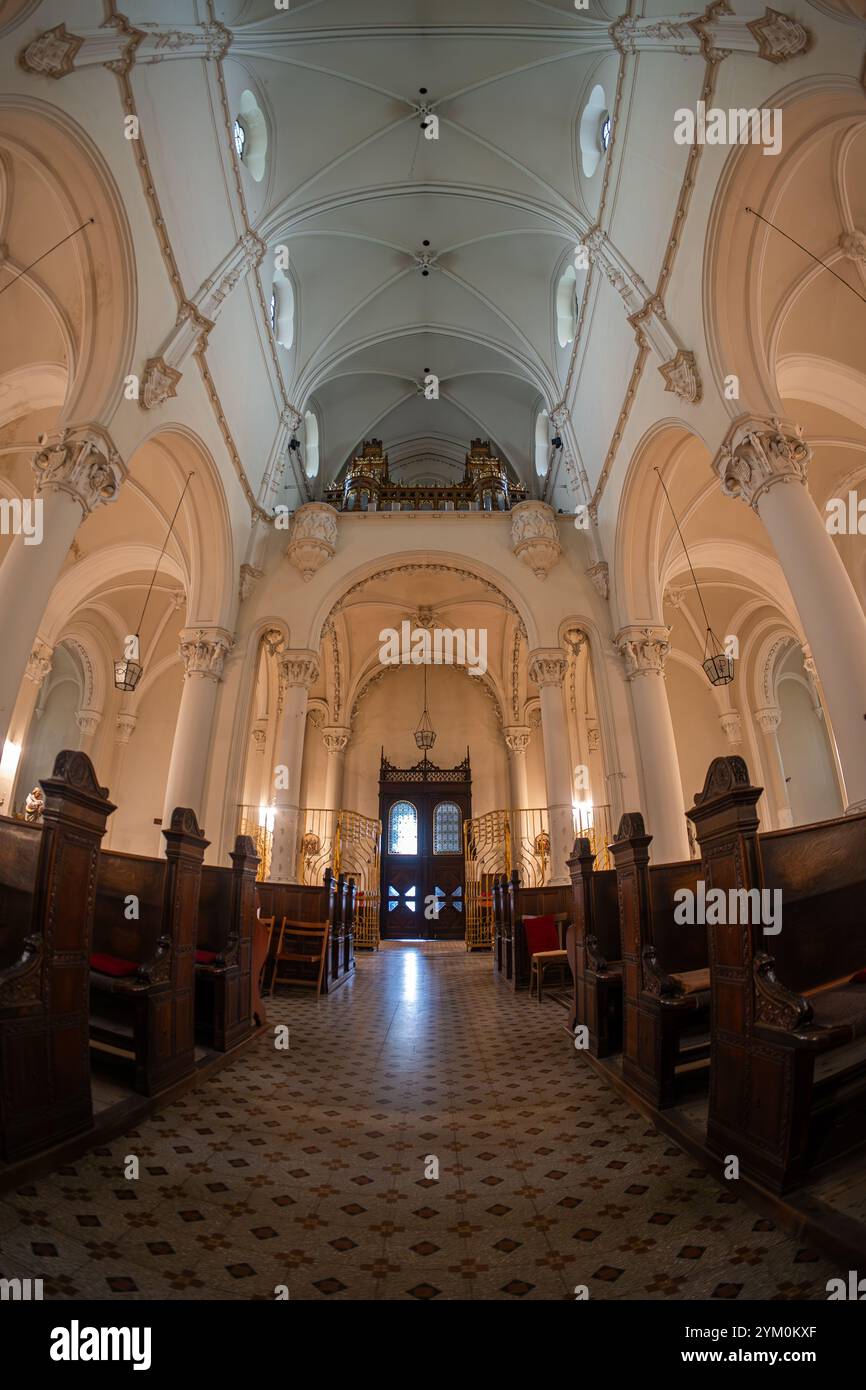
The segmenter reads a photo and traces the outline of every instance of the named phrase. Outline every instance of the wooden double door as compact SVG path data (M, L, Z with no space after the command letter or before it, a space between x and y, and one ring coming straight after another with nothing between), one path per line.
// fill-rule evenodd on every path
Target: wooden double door
M452 769L439 769L425 757L414 768L396 768L383 758L380 776L380 815L383 829L380 933L383 938L458 939L465 937L465 897L463 821L471 815L471 776L468 755L465 762Z

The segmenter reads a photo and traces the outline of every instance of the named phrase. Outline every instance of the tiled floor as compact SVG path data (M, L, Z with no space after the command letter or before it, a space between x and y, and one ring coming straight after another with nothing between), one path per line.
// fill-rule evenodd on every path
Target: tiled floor
M461 946L396 946L361 958L355 979L328 1000L293 994L272 1004L270 1023L289 1025L289 1050L277 1050L272 1033L206 1084L112 1145L0 1202L0 1275L43 1278L48 1298L272 1299L281 1284L292 1299L574 1299L577 1285L586 1285L591 1298L825 1298L831 1264L780 1232L715 1182L612 1092L576 1054L554 1001L539 1007L493 979L489 955L466 955ZM123 1177L127 1155L141 1159L138 1180Z

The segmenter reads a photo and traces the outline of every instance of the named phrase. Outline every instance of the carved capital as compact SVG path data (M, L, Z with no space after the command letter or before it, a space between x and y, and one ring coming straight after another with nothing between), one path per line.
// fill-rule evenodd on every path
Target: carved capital
M750 420L737 427L730 442L722 447L713 466L721 481L722 490L725 495L742 500L755 510L761 497L775 484L797 482L805 485L812 451L803 439L800 427L774 419L768 422Z
M120 712L116 718L116 723L115 740L117 744L124 746L128 744L135 730L137 722L137 716L128 712Z
M329 755L335 755L344 752L348 744L351 733L351 728L344 726L327 726L322 729L323 743Z
M59 79L72 72L77 54L85 40L69 33L63 23L44 32L28 44L19 55L19 64L28 73Z
M84 737L89 737L94 735L98 729L102 716L102 712L89 709L78 709L75 714L75 720L79 730Z
M196 676L219 682L222 678L225 659L234 644L234 637L224 629L216 628L186 628L180 634L180 653L184 663L187 676Z
M38 638L28 658L25 673L27 679L40 686L52 670L53 648Z
M601 597L606 601L609 597L609 567L607 561L600 561L588 568L585 572Z
M116 500L125 471L122 461L107 436L91 427L67 427L40 437L38 450L32 460L37 495L53 491L66 493L79 504L85 518L98 507Z
M839 246L844 255L861 266L866 267L866 232L854 228L851 232L842 234L839 239Z
M741 745L742 741L742 723L740 713L735 710L729 710L719 716L720 723L729 745L733 747Z
M561 548L555 514L552 507L540 501L531 500L520 503L511 510L513 554L529 567L538 579L544 580L560 559Z
M529 678L540 687L551 686L561 686L568 668L567 659L559 647L549 649L537 649L529 654Z
M774 734L781 724L781 709L775 705L754 711L754 716L761 732L767 735Z
M627 681L639 676L663 674L665 663L671 649L668 626L630 625L620 630L614 640L625 664Z
M281 686L285 688L301 688L310 689L318 682L320 674L319 657L317 653L311 650L293 649L278 654L278 667Z
M335 554L338 534L336 510L326 502L312 502L302 506L294 513L286 555L292 565L300 571L305 582L309 582L314 576Z
M511 753L524 754L529 746L531 735L530 727L523 725L513 725L504 727L503 732L506 744Z
M239 579L239 598L241 602L249 598L257 583L264 575L264 571L245 563L240 566Z

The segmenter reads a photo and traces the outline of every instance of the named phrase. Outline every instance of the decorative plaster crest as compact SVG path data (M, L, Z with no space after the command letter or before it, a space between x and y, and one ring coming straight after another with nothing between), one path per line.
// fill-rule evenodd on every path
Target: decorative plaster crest
M588 568L585 572L587 576L592 582L600 596L606 601L609 597L609 567L607 561L600 561Z
M26 71L32 74L46 76L57 79L69 74L73 70L76 56L85 40L68 32L63 23L44 32L26 46L19 56L19 64Z
M659 366L659 370L666 384L665 389L672 392L687 403L698 404L702 397L702 383L697 367L694 355L691 351L680 349L672 360Z
M766 8L763 18L748 22L747 27L758 42L758 56L772 63L781 63L807 52L811 45L811 34L803 25L786 15L771 8Z
M183 374L166 363L162 356L148 359L142 379L142 388L140 396L140 404L143 409L156 408L177 395L177 386Z
M839 245L844 255L859 264L866 267L866 232L855 228L850 232L842 234L839 239Z

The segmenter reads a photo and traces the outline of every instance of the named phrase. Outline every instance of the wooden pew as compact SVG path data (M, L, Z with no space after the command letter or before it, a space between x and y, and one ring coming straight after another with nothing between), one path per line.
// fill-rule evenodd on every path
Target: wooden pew
M574 985L574 1005L570 1025L572 1031L577 1024L585 1025L588 1031L588 1049L594 1056L604 1057L620 1050L622 1043L623 981L616 869L594 870L595 857L588 838L578 837L574 841L573 853L568 862L571 875L573 896L572 921L567 934L567 947Z
M571 919L572 905L572 885L553 885L537 888L521 886L518 869L513 869L507 887L507 921L508 935L505 940L511 946L511 983L515 991L529 987L530 961L527 949L523 917L528 916L554 915L559 931L560 943L564 948L567 926Z
M649 846L653 837L647 834L640 813L624 814L615 839L609 847L615 863L620 911L623 993L623 1079L658 1109L671 1105L677 1097L677 1071L709 1058L709 968L706 933L702 926L679 925L674 921L675 893L682 888L696 892L701 865L696 860L649 866Z
M716 758L689 815L696 827L707 889L781 891L781 930L771 935L742 908L725 913L737 921L708 924L712 1006L712 1074L707 1142L719 1156L738 1155L743 1171L779 1192L802 1182L811 1168L860 1144L866 1137L866 983L849 984L852 975L866 968L866 814L758 835L756 804L762 789L752 785L742 757Z
M259 860L251 837L238 836L231 856L232 868L207 865L202 867L195 954L195 1030L202 1040L219 1051L227 1051L248 1037L253 1030L252 939L255 920L255 881Z
M100 854L96 886L97 896L91 962L91 1044L132 1059L135 1090L151 1096L192 1072L194 1065L194 1030L195 948L203 854L208 844L192 810L180 807L173 812L169 829L162 829L166 842L165 859L110 852ZM138 917L127 917L129 898L135 897Z
M328 922L330 929L325 971L322 982L322 994L331 993L354 973L354 917L356 893L350 891L344 879L334 880L331 869L325 868L322 885L285 884L268 881L256 883L259 913L262 918L275 916L276 929L273 935L265 986L269 990L274 958L283 917L292 922ZM337 934L340 945L335 959L331 942ZM346 931L347 920L351 926L351 932Z
M0 817L0 1156L8 1161L21 1158L88 1130L93 1124L88 1046L89 962L99 847L113 807L86 754L68 751L57 754L52 775L41 782L46 807L39 827Z

